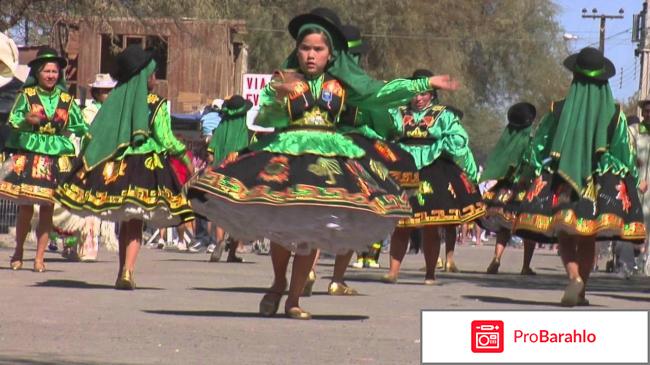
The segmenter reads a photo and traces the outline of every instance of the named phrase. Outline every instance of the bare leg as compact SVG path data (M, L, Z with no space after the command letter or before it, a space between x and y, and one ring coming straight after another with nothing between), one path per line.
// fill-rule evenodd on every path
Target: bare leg
M446 259L445 270L448 272L457 272L459 271L455 264L454 257L454 253L456 241L456 225L448 225L444 226L445 231L445 243Z
M580 294L582 299L583 297L584 299L586 286L593 268L595 256L594 254L595 250L595 236L589 237L581 237L577 245L577 256L578 268L579 274L582 279L584 283L584 287Z
M118 242L119 246L118 250L119 262L119 266L118 277L120 276L123 270L125 262L127 246L128 246L128 231L129 227L127 222L121 222L119 229ZM159 230L161 237L162 239L162 230Z
M389 272L387 276L394 279L398 277L402 261L406 253L407 245L412 228L396 228L393 233L391 238L390 253L390 263Z
M580 243L580 236L562 234L559 236L560 248L560 253L569 281L561 300L561 305L566 306L576 306L580 301L581 296L584 292L584 283L580 271L580 266L578 260L578 247ZM589 261L593 260L593 252L591 252L591 258L588 259ZM591 271L591 265L587 270Z
M308 255L294 255L294 260L293 260L291 277L288 295L285 304L285 312L293 317L296 317L290 313L295 309L293 308L298 308L298 312L302 312L299 305L299 299L304 287L310 270L311 270L316 253L316 250L312 250ZM308 316L310 317L309 313L303 312L306 315L297 315L301 318Z
M438 227L427 227L423 228L423 251L425 260L426 272L425 276L425 280L435 280L435 272L437 260L440 252L440 237ZM453 237L455 242L455 231Z
M39 222L36 230L37 240L37 248L34 263L34 271L41 272L45 270L44 261L44 255L49 239L49 233L51 232L52 228L53 205L49 205L42 204L39 209Z
M12 261L22 261L23 257L24 247L25 240L27 235L31 229L31 219L33 215L34 209L33 205L19 205L18 210L16 225L16 244L13 256L12 257Z
M282 246L276 243L272 242L270 248L270 253L273 267L274 275L274 280L272 285L269 291L279 293L283 293L286 288L287 281L286 276L289 261L291 257L291 252L287 250Z
M511 237L511 233L505 229L498 232L497 231L497 236L494 257L499 263L505 250L506 246L509 241Z
M529 272L533 272L530 266L535 249L536 245L537 244L533 241L529 240L524 240L524 253L522 271L526 270Z
M134 270L138 254L140 249L142 238L143 221L139 220L132 220L126 223L129 227L128 232L126 239L126 248L124 264L124 269L130 271Z
M347 253L336 256L335 261L333 273L332 282L344 283L344 275L348 266L353 255L354 251L350 250Z

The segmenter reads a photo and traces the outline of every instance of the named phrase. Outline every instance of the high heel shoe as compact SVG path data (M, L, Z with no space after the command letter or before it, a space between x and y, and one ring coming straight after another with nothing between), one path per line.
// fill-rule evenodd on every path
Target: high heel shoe
M450 260L446 262L445 267L445 271L447 272L456 273L460 272L454 261Z
M384 283L391 284L396 284L398 280L397 275L385 274L381 276L380 281Z
M486 271L487 274L498 274L499 269L500 265L500 260L493 258Z
M565 289L563 296L560 303L562 306L569 307L573 307L577 305L581 300L581 294L584 288L584 283L582 279L578 277L577 279L571 280Z
M329 285L328 289L328 293L329 295L338 296L350 296L359 295L358 291L357 290L346 285L345 283L341 282L331 282Z
M46 270L46 268L44 262L41 260L35 260L34 263L33 271L39 273L45 272Z
M310 270L308 277L302 292L301 297L310 297L312 294L314 284L316 280L316 276L314 270Z
M22 258L17 258L11 257L10 260L10 266L12 270L16 271L22 269L23 265L23 263Z
M309 320L312 318L311 313L308 312L299 307L290 307L292 308L285 309L285 313L288 318L294 319L305 320Z
M123 269L121 273L117 279L115 283L115 289L122 290L135 290L136 286L134 279L133 270L127 270Z

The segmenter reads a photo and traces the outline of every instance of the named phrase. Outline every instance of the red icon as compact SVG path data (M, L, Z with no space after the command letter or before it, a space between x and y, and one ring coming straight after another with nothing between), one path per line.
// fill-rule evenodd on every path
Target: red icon
M473 353L499 353L503 352L504 348L503 340L504 336L504 326L503 321L496 320L486 321L476 320L478 321L472 321L471 326L471 348Z

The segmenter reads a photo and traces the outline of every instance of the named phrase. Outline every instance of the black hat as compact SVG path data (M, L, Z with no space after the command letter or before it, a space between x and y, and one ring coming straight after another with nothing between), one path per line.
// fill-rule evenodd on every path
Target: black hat
M418 69L414 71L412 77L411 75L410 79L417 79L425 77L430 77L434 76L433 72L429 70L423 69Z
M233 111L240 109L244 107L247 110L253 107L253 103L249 100L244 98L240 95L234 95L224 101L222 109L227 109Z
M649 102L650 104L650 99L646 99L642 100L639 100L637 104L639 108L643 109Z
M298 33L302 25L309 23L314 23L323 27L342 44L347 48L346 36L343 34L342 25L339 16L333 10L326 8L315 8L308 13L299 15L293 18L289 23L288 28L289 32L294 39L298 39Z
M640 123L640 119L638 117L634 115L631 115L626 117L628 126L631 126L635 124L639 124Z
M508 126L520 129L521 128L526 128L532 124L536 116L536 110L535 106L527 102L521 102L511 106L507 113L508 122L509 122Z
M41 64L49 62L56 62L59 66L61 70L67 66L67 60L64 58L59 56L57 51L53 48L48 46L43 46L39 48L37 53L36 58L29 62L28 66L33 69L37 69Z
M110 73L112 77L120 83L125 82L138 73L149 64L153 57L152 53L143 50L141 46L136 44L132 44L125 49L116 56L116 69Z
M358 27L351 25L343 25L342 28L343 33L347 42L348 49L349 53L354 54L365 54L368 50L368 44L362 41L361 36L360 30Z
M582 49L579 53L571 55L565 59L563 63L565 67L574 73L593 80L606 81L617 73L616 72L614 64L608 59L597 49L591 47L587 47Z

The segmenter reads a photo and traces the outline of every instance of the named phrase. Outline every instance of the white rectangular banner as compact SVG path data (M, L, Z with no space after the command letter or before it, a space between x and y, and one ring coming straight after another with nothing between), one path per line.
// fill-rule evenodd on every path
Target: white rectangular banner
M272 74L251 74L247 73L242 75L242 90L243 88L242 96L253 103L253 107L247 112L247 125L249 129L258 132L272 132L274 128L263 128L253 124L259 110L259 96L262 89L272 78Z
M571 310L569 311L422 311L421 318L421 357L423 363L586 363L646 364L648 360L648 311L581 311Z

